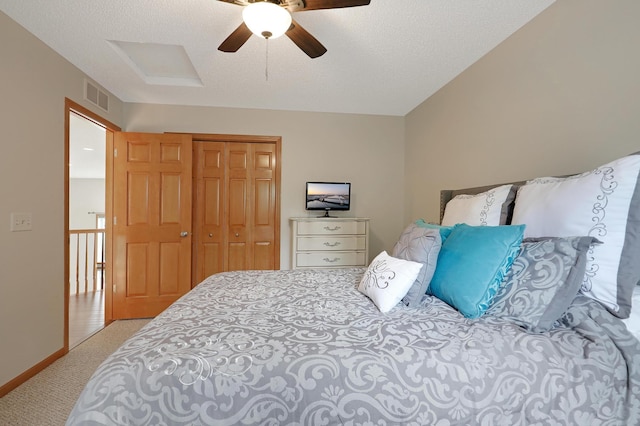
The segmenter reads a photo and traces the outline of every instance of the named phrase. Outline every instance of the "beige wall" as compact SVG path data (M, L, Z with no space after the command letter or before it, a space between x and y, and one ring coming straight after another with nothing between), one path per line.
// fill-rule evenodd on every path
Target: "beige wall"
M369 217L371 221L370 254L374 256L384 249L390 251L403 226L404 118L398 117L233 109L141 104L126 104L125 109L126 122L124 128L128 131L157 132L186 132L282 136L281 269L290 268L290 230L288 217L308 215L304 208L304 190L306 181L316 180L329 181L351 181L353 206L349 213L334 215Z
M623 155L640 149L640 2L636 0L559 0L408 115L406 129L406 219L422 218L438 220L439 189L451 189L551 175L559 175L588 170Z
M65 96L92 110L83 100L83 74L0 11L0 143L2 152L0 162L0 386L25 371L63 347L63 293L64 139L64 110ZM10 212L32 212L33 230L29 232L9 232ZM122 104L113 98L111 114L93 110L115 124L121 122Z

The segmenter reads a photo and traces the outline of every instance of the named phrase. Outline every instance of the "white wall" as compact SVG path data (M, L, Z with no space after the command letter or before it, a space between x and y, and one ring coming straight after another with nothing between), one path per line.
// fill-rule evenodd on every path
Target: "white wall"
M390 251L404 225L403 216L404 118L398 117L277 111L139 104L125 104L126 121L124 128L128 131L155 132L184 132L282 136L281 269L290 268L290 234L289 217L308 215L304 209L305 182L315 180L335 180L352 182L352 209L347 216L369 217L371 235L370 252L373 257L384 249Z
M93 179L78 178L69 180L69 229L94 229L96 226L96 214L89 214L90 212L101 213L105 212L105 179Z
M640 0L559 0L408 115L406 130L406 220L422 217L434 221L439 219L439 190L461 188L526 179L547 175L560 175L586 171L626 154L640 151Z
M109 115L83 102L83 83L85 75L4 14L0 12L0 139L2 153L0 160L0 387L4 384L63 348L64 292L63 248L64 244L64 108L65 96L117 124L121 121L122 105L117 99L111 98ZM29 232L9 232L10 212L32 212L33 230Z

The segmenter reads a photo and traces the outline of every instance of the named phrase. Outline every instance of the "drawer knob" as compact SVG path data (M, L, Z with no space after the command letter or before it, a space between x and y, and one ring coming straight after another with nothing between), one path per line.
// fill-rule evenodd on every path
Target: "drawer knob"
M328 247L336 247L340 245L342 243L338 242L331 243L329 242L325 242L324 245Z
M340 259L336 257L337 258L330 259L325 257L323 260L328 263L334 263L338 261Z
M331 232L336 231L341 229L341 227L339 226L332 227L328 226L326 226L322 229L324 229Z

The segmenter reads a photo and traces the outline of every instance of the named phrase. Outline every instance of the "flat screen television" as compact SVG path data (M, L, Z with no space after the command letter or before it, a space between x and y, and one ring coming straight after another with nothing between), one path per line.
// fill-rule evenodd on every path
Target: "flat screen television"
M306 210L310 210L325 211L324 217L330 217L329 212L333 210L346 211L350 210L350 206L351 182L306 182Z

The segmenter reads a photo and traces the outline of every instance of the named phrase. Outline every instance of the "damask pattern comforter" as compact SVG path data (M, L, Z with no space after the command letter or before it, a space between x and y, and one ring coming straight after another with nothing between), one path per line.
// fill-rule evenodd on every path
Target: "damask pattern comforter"
M68 419L67 425L240 425L244 424L285 425L630 425L640 424L640 344L619 321L590 299L578 297L557 328L546 334L531 334L517 326L489 316L470 321L438 299L429 296L415 309L400 305L385 315L356 288L365 269L345 269L333 271L253 271L222 273L208 278L133 336L98 368L82 393Z

